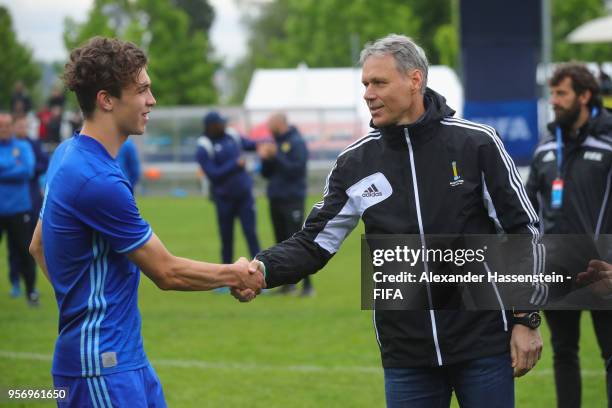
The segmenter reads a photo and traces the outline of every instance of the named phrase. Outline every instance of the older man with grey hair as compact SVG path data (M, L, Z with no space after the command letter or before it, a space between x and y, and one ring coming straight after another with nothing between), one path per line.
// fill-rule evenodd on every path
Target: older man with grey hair
M360 219L364 221L366 234L411 234L425 242L425 234L494 234L501 228L509 234L529 234L537 242L538 218L527 198L518 174L499 137L492 128L453 117L455 111L446 105L444 97L427 87L428 62L423 50L408 37L392 34L366 46L361 55L364 97L372 116L371 131L340 153L328 177L322 201L315 204L301 231L287 240L261 252L251 264L251 269L265 271L267 287L296 282L325 266ZM514 316L504 310L470 312L451 310L436 310L430 297L426 310L375 310L374 326L384 368L386 400L389 407L449 407L453 389L462 407L514 407L514 376L525 375L539 360L542 345L536 311L525 311ZM254 293L234 290L233 295L242 300L250 300ZM531 319L523 317L529 312Z

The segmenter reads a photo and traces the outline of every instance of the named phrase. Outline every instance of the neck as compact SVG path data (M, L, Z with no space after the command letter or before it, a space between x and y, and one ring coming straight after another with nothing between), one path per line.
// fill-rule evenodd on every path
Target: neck
M128 135L122 135L118 129L112 123L102 120L85 119L81 133L93 138L103 145L103 146L112 157L115 159L122 144L127 140Z
M406 114L398 123L398 125L407 125L415 123L425 112L424 99L422 94L418 93L416 97L413 99L413 103L410 110Z

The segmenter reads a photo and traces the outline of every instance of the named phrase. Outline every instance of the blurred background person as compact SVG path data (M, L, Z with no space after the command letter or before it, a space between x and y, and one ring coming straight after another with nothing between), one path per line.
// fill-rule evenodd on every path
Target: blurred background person
M70 134L72 135L76 132L80 131L83 125L83 119L80 111L76 110L78 111L73 111L69 113L68 118L68 122L70 126Z
M47 104L51 110L55 107L59 107L61 111L61 114L63 114L66 99L62 87L57 84L52 90L47 103Z
M289 238L296 232L301 230L304 218L304 203L307 190L306 185L308 150L299 130L294 126L289 126L285 113L277 112L270 116L268 120L268 126L274 138L274 143L263 143L258 146L258 154L262 160L262 176L268 180L267 193L270 205L270 213L276 242L279 243ZM310 275L303 279L302 296L312 296L314 292ZM295 290L295 285L283 285L279 292L287 294Z
M14 117L19 117L24 116L28 114L32 108L32 101L22 81L17 81L14 86L13 92L11 96L11 112Z
M233 255L233 238L234 220L239 217L249 249L252 258L259 252L260 248L256 232L256 220L255 203L252 191L253 181L245 169L246 162L242 154L243 150L255 150L257 144L233 132L226 131L226 119L214 110L205 115L203 122L203 128L204 134L198 140L196 159L202 170L210 182L211 199L215 204L219 229L221 236L221 257L224 263L232 263Z
M44 152L39 141L32 138L28 135L29 121L27 117L15 118L13 126L14 136L18 139L28 143L34 155L34 171L32 176L29 181L29 192L31 205L30 218L30 230L28 240L31 240L34 228L37 222L42 205L43 197L42 179L47 170L49 159L48 155ZM21 290L19 281L20 271L28 266L23 264L23 260L20 254L20 250L13 241L9 241L9 274L12 286L11 295L18 298L21 294Z
M119 164L124 175L125 175L131 186L133 191L135 191L136 186L140 179L141 173L141 168L137 148L130 136L122 146L119 151L116 159Z
M561 257L570 257L574 265L568 267L568 272L576 274L585 268L591 254L581 254L579 248L592 237L612 233L612 208L609 197L612 174L612 115L602 108L599 87L595 78L585 65L575 63L569 63L558 66L549 82L551 102L556 119L548 125L549 132L535 151L526 188L534 208L539 209L545 234L575 234L554 242L560 242L562 249L547 248L547 265L553 263ZM579 358L580 310L562 311L544 311L551 333L557 400L558 407L581 407L581 378ZM612 357L612 310L592 310L591 317L604 362Z
M54 151L61 141L61 130L63 110L59 105L55 105L53 106L49 106L49 118L47 124L47 135L46 142L48 146L50 152Z
M48 130L49 123L51 119L51 112L48 106L44 105L36 114L36 118L38 119L38 140L43 144L46 151L50 152L47 146L48 138L49 131Z
M612 78L605 72L601 63L598 66L599 71L598 78L599 83L601 91L601 95L608 96L612 95Z
M19 271L25 282L27 301L32 306L38 306L38 294L35 289L35 264L29 253L29 247L31 235L30 214L32 207L29 189L29 183L34 173L34 155L28 142L18 139L11 134L12 119L10 114L0 113L0 198L0 240L6 231L9 247L13 248L18 264L22 266Z
M61 133L62 121L64 116L65 96L63 90L60 86L55 86L52 91L47 101L47 105L49 108L50 116L47 125L47 141L49 144L52 152L61 141Z

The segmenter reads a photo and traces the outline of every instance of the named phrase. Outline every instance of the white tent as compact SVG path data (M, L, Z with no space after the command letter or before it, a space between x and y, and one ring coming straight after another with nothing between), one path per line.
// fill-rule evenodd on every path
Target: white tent
M612 15L603 17L588 21L575 29L566 37L569 43L587 43L608 42L612 42Z
M244 104L247 111L256 112L282 110L286 111L297 110L351 110L356 113L366 129L370 119L369 111L362 97L364 88L361 82L361 68L308 68L303 65L295 69L256 69L248 89ZM428 76L428 86L445 96L449 106L457 111L457 116L461 116L463 107L463 88L457 76L453 70L445 66L430 66Z

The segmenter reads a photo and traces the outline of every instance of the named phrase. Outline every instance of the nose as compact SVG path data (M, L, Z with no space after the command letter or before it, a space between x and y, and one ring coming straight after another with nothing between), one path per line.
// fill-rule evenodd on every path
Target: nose
M152 107L152 106L156 105L156 100L152 93L151 91L150 96L147 101L147 105Z
M371 90L372 89L368 86L366 86L363 96L364 100L368 101L371 100L375 99L376 97Z
M558 99L554 97L550 97L549 102L550 106L554 108L557 108L555 107L559 106L558 101Z
M549 104L553 106L558 105L559 101L559 96L558 94L553 92L553 93L550 94L549 99Z

